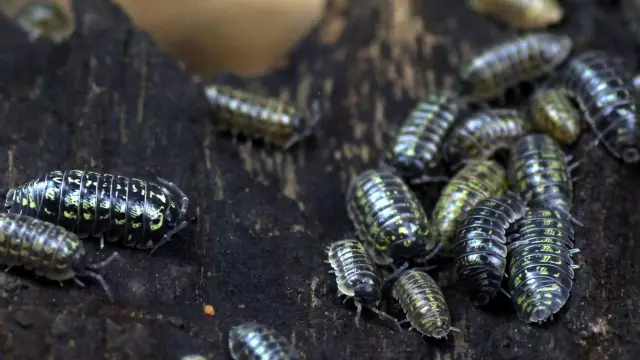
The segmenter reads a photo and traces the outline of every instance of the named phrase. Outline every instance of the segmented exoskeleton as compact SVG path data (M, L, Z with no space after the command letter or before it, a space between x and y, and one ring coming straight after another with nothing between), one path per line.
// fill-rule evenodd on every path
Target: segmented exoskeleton
M359 321L363 306L364 306L381 316L390 320L397 324L396 319L377 309L382 297L381 289L382 287L382 280L380 271L371 256L360 241L353 239L347 239L334 242L327 247L328 262L335 272L339 295L344 295L348 298L353 298L357 309L357 314L355 319L356 327L359 327Z
M429 181L445 181L449 179L435 174L441 163L441 150L442 142L457 118L465 106L456 95L448 91L440 91L430 95L417 105L402 125L393 145L385 155L383 164L392 167L396 173L412 184L423 183Z
M64 42L75 30L75 21L73 13L54 1L48 0L30 1L25 4L24 1L19 2L13 1L0 1L0 8L5 15L16 23L22 30L26 32L30 41L34 41L41 38L46 38L56 43Z
M506 173L503 167L493 160L474 160L468 162L452 179L443 190L438 201L434 207L432 219L432 227L436 241L443 243L448 253L452 248L454 239L459 222L465 217L467 212L481 200L493 196L499 196L503 194L507 187Z
M443 154L445 161L449 163L453 169L458 169L467 161L471 159L488 159L499 149L512 147L520 137L531 130L531 125L520 112L514 109L488 109L476 112L465 118L461 123L456 125L447 139L443 147Z
M302 355L295 349L287 339L282 336L274 329L258 323L245 323L232 328L229 335L229 348L233 360L300 360Z
M635 163L640 161L640 125L638 111L638 97L634 87L632 75L624 68L622 60L615 57L611 57L602 51L589 51L574 57L569 61L564 71L554 81L575 98L586 120L597 136L597 143L601 141L613 155L627 163Z
M558 23L564 18L564 11L558 0L466 0L471 8L479 13L507 24L512 28L529 30L544 28Z
M530 134L520 139L510 154L508 171L509 181L514 190L532 207L546 206L557 209L579 224L570 214L573 200L573 184L570 171L578 165L567 165L572 157L566 155L555 140L546 134Z
M507 239L505 234L510 225L523 216L527 209L523 200L514 193L508 192L500 197L494 196L481 200L471 209L467 213L465 218L458 227L454 249L456 269L459 278L466 284L472 301L479 306L486 305L499 291L504 278L507 261Z
M462 66L459 73L461 88L462 93L476 100L488 100L501 96L509 89L520 83L532 81L553 71L569 56L573 46L572 41L567 35L559 35L541 32L524 35L520 37L502 42L488 48Z
M355 227L359 236L377 264L384 265L390 265L397 261L404 261L424 256L428 254L427 259L437 252L437 245L431 234L427 216L415 195L399 177L388 171L380 170L366 170L351 181L346 197L346 203L348 215Z
M49 172L30 182L9 190L6 196L5 207L8 212L27 215L53 223L75 233L82 239L90 236L100 238L102 247L105 236L111 242L121 241L123 245L140 249L150 249L154 251L187 225L185 218L188 205L188 197L174 184L159 177L157 183L119 176L79 170Z
M448 306L441 290L433 278L423 271L410 269L403 272L394 283L392 292L394 297L399 303L407 316L407 320L411 323L412 327L424 335L436 338L441 338L447 336L450 331L459 331L458 329L451 326L451 320Z
M526 322L543 322L559 311L567 301L573 286L574 271L578 266L574 265L571 256L578 251L573 245L574 237L573 227L564 214L549 208L532 208L520 220L516 221L509 236L508 255L509 261L507 274L511 298L520 319Z
M206 96L210 103L213 111L213 115L220 130L229 130L234 136L241 134L251 138L259 138L268 143L288 149L300 140L309 136L321 116L318 101L312 103L313 109L310 111L280 99L251 94L247 92L224 85L208 85L205 90Z
M535 92L531 98L529 110L531 117L533 123L538 130L549 135L559 142L566 144L573 144L577 139L581 132L583 123L581 114L571 101L565 91L559 88L544 88Z
M10 267L21 266L28 270L32 270L35 274L56 281L72 280L81 287L85 286L77 277L91 277L98 281L111 301L114 301L108 286L101 275L95 271L107 265L120 256L115 252L108 258L101 263L93 264L88 263L88 259L83 245L79 238L74 234L61 227L48 222L24 215L9 213L0 213L0 263Z

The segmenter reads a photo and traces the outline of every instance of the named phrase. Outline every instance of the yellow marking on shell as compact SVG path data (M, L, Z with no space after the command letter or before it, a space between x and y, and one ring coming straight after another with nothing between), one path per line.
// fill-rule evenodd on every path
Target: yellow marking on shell
M164 193L161 193L159 194L152 191L150 191L149 197L151 198L156 197L162 201L162 203L166 203L166 197Z
M63 270L68 268L68 264L66 263L58 263L55 265L56 269Z
M124 220L121 220L115 219L114 222L116 225L124 225L126 222L126 220L122 219Z
M77 219L77 212L67 211L63 211L63 216L68 219Z

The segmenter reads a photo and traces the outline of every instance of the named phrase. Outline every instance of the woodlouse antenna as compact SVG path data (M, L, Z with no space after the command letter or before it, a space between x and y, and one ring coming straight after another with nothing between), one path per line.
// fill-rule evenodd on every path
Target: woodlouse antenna
M107 266L112 262L116 260L123 260L123 258L117 252L113 252L109 257L101 262L93 264L86 264L85 267L89 269L94 270L100 269Z
M188 221L184 221L178 225L173 229L167 232L163 237L156 245L150 252L150 254L152 254L160 247L170 241L172 236L181 231L188 225Z
M110 299L111 302L114 302L114 298L107 283L101 275L95 272L88 270L87 270L82 274L80 275L85 276L91 277L98 281L109 299Z

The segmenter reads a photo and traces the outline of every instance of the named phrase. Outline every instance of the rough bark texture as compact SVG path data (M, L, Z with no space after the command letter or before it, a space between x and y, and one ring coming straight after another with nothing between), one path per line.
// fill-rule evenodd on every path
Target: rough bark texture
M200 90L175 62L160 52L147 35L131 27L128 18L106 0L76 0L78 30L67 45L56 47L43 41L28 45L23 34L5 21L0 23L0 162L4 171L3 187L20 184L50 169L94 168L107 172L144 177L159 175L176 181L190 196L199 225L154 254L118 248L126 260L104 270L117 300L111 305L97 285L82 289L67 283L63 288L16 269L0 275L0 347L3 359L176 359L188 353L201 353L211 359L227 359L227 334L230 327L246 320L269 324L291 338L308 359L532 359L542 356L552 359L630 359L639 352L640 248L634 243L639 226L637 171L614 161L601 147L584 154L591 137L584 136L574 154L585 157L579 171L574 213L587 227L577 230L580 268L571 302L557 320L546 326L531 326L518 321L507 302L487 311L472 307L460 284L454 284L451 267L440 270L438 279L450 304L454 325L463 330L442 341L427 340L412 332L399 332L367 313L360 331L353 326L354 308L338 301L333 277L328 275L323 250L328 243L353 233L344 208L344 193L351 176L376 163L390 135L416 102L432 88L452 85L454 68L481 47L508 34L505 29L469 11L461 1L377 0L337 0L330 4L326 22L293 53L286 68L263 79L242 84L253 90L303 101L320 97L331 112L318 128L317 137L286 153L214 134ZM603 47L635 62L633 38L626 33L617 12L587 0L569 2L568 19L564 26L581 48ZM216 310L214 318L203 315L203 304L212 304ZM112 249L106 248L93 257L104 258ZM223 78L231 84L241 84L237 79Z

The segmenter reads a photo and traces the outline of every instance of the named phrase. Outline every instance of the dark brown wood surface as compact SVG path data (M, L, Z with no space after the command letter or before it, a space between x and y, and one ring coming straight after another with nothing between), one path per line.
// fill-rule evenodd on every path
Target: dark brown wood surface
M143 177L162 176L176 181L188 194L199 224L153 255L140 251L109 247L91 256L101 260L116 248L126 260L103 270L117 300L111 305L97 284L83 288L44 281L18 269L0 273L0 358L5 359L174 359L193 352L215 359L227 359L227 331L235 324L254 320L277 328L310 359L634 359L640 350L640 308L639 183L637 170L614 162L602 148L582 153L592 137L584 136L574 154L584 158L576 185L575 214L587 227L578 230L579 269L572 300L557 320L545 326L532 326L519 322L507 301L485 310L472 307L449 267L440 271L438 278L451 308L454 325L463 330L442 341L423 339L417 332L399 332L367 313L360 330L353 325L354 308L337 300L334 278L327 273L323 250L328 243L353 234L344 206L344 193L351 176L375 164L394 130L417 100L433 88L452 86L455 67L480 48L509 34L504 28L469 11L461 1L411 0L337 0L329 4L328 17L291 57L287 67L260 80L243 83L228 76L219 79L257 91L305 102L320 97L328 115L319 126L316 137L287 153L214 134L200 89L176 62L161 53L147 35L133 28L121 11L105 0L75 1L79 29L68 44L57 47L44 41L29 45L24 35L5 21L0 22L0 161L4 173L3 187L20 184L52 169L92 168L106 172ZM626 57L635 66L635 47L616 10L605 9L588 0L569 1L568 18L561 30L573 35L579 49L601 47ZM214 305L217 314L209 318L202 313L204 304Z

